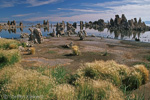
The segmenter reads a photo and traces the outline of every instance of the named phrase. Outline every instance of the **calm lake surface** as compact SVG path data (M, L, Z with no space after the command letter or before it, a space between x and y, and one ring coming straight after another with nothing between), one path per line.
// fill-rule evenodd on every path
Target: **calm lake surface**
M88 35L93 35L101 37L115 39L128 40L135 41L135 38L140 39L140 42L146 42L150 43L150 31L144 32L134 32L124 31L122 32L118 31L114 31L112 32L106 28L101 30L90 29L88 28L84 28L84 31L85 29ZM18 38L16 39L20 38L20 34L22 33L26 33L30 34L30 31L28 30L29 26L26 27L22 29L24 30L19 29L21 28L17 28L17 29L12 31L6 30L0 30L0 37L5 38ZM41 28L41 29L43 36L48 36L47 34L51 33L55 27L49 27L49 30L44 30L44 28ZM76 30L77 33L80 29L79 25ZM66 32L66 29L65 30Z

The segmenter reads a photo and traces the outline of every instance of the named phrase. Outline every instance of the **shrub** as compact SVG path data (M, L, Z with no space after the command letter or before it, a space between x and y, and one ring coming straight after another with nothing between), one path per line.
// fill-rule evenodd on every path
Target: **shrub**
M78 100L76 99L76 95L75 88L73 86L66 84L60 84L62 85L58 85L54 90L54 98L57 100Z
M75 45L76 46L72 46L72 49L73 55L78 55L76 56L80 55L79 47Z
M149 78L149 72L144 65L138 65L134 66L134 67L136 71L141 73L142 77L142 84L146 84L148 82Z
M14 50L0 50L0 67L2 67L6 65L10 65L15 63L19 61L21 57L20 52L18 50L12 49Z
M123 97L123 93L114 86L114 85L107 81L97 80L96 81L94 80L82 78L81 78L77 80L76 83L78 87L78 99L76 100L124 100Z

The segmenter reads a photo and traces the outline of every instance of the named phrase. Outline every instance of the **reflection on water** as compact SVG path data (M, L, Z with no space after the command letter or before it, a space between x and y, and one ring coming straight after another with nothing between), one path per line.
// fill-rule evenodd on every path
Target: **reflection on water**
M8 29L8 32L11 33L16 33L16 28L12 28L14 29Z
M124 30L113 30L105 28L101 28L93 27L95 28L87 27L89 28L83 27L83 30L86 30L87 34L90 35L100 36L101 37L114 39L129 40L134 40L132 41L139 40L142 42L149 42L150 44L150 31L145 32L143 31L139 32L141 31ZM17 28L5 30L0 29L0 37L7 38L20 38L20 34L23 33L29 33L30 35L29 27L24 27L26 28ZM53 29L56 29L56 27L52 27L52 24L51 27L40 28L42 32L43 36L49 36L46 34L52 33ZM77 26L76 30L75 30L77 34L79 30L80 32L81 27L79 26ZM65 33L67 29L65 27Z
M49 27L44 27L44 32L49 32Z

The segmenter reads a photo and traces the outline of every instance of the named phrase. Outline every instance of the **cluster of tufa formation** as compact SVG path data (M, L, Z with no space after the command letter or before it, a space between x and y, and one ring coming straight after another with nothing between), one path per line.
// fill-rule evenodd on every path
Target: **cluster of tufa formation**
M127 30L142 31L149 31L150 29L150 27L146 26L146 25L143 21L142 23L142 19L140 17L138 21L137 18L131 19L132 20L127 20L126 16L123 14L122 14L121 18L119 15L115 15L115 19L112 19L111 17L110 22L109 20L107 24L103 19L99 19L98 21L91 22L93 21L85 22L85 25L83 25L87 28L93 29L92 28L97 30L102 31L105 29L103 28L108 28L110 30Z
M65 26L65 22L63 20L62 23L57 23L56 28L57 33L56 34L58 38L60 35L64 35L66 33L64 32Z
M74 26L71 24L67 22L67 35L70 36L70 35L75 33L75 26L74 28L75 24L74 25Z
M121 29L134 30L138 31L149 30L149 26L148 28L144 22L143 23L140 17L138 21L137 22L137 18L131 19L132 20L127 20L127 19L123 13L121 18L120 19L119 15L115 15L115 19L114 20L111 18L109 23L108 24L108 28L117 29Z
M87 38L87 32L85 30L80 30L78 33L79 38L80 36L80 40L84 40L85 38L86 36Z
M18 26L15 20L12 21L8 21L7 23L0 23L0 32L3 30L1 29L8 30L9 33L16 33L17 28L20 28L21 33L23 31L23 27L24 27L22 22L19 22Z

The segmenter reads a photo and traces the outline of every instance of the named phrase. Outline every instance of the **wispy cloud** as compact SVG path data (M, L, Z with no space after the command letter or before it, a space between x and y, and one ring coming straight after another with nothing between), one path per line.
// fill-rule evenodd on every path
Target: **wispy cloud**
M27 0L26 3L31 5L29 7L41 6L42 5L54 3L62 1L63 0Z
M95 20L100 18L109 19L111 15L112 17L113 15L114 14L107 13L103 14L105 13L98 13L96 14L85 14L75 15L67 17L63 17L62 15L52 15L44 17L39 17L29 18L24 21L37 21L50 20L50 22L54 22L69 21L73 21L74 22L83 20L81 21L95 21Z
M150 19L149 18L150 12L149 13L150 5L150 0L121 0L117 1L112 1L101 3L78 4L78 7L75 6L77 5L72 6L48 10L53 13L49 14L37 14L37 17L33 16L29 16L32 15L31 13L27 14L21 14L11 16L13 17L22 17L27 16L29 17L23 20L28 21L40 21L48 19L53 22L62 21L62 20L67 21L81 21L79 20L88 21L94 21L99 19L103 19L106 21L111 19L109 18L115 18L113 17L117 14L122 15L120 14L125 14L128 20L129 19L136 17L136 18L143 17L141 18L145 21ZM26 6L30 7L34 7L49 4L63 1L61 0L25 0L25 1L20 3L29 4ZM15 2L20 0L10 0L14 2L13 3L9 5L9 4L10 3L5 1L5 5L12 6L13 6L18 3Z
M64 0L22 0L24 1L18 0L0 0L0 6L1 8L14 7L15 5L22 4L28 4L29 6L27 7L34 7L44 5L58 2L62 2Z
M27 14L22 14L12 15L12 17L23 17L35 14L36 13L29 13Z
M109 18L114 18L116 14L119 14L121 17L121 14L125 14L127 18L127 19L131 19L135 17L138 18L143 17L141 18L145 21L150 19L149 18L150 12L149 13L150 5L150 0L123 0L119 1L113 1L101 3L86 4L82 4L79 6L82 6L82 9L78 8L59 8L55 9L59 11L57 11L57 14L45 16L46 17L40 17L25 19L28 21L37 21L37 20L41 21L45 19L48 19L53 22L62 21L62 20L67 21L94 21L100 19L104 19L106 21L111 19ZM66 12L67 10L67 14ZM84 8L86 9L83 9Z
M85 3L81 4L84 6L95 7L105 7L112 6L123 5L130 2L126 1L128 0L124 0L120 1L113 1L101 3L93 3L95 4L91 3Z
M80 12L89 12L87 13L92 12L92 13L95 12L101 12L103 11L99 11L91 9L72 9L62 8L58 8L56 9L61 10L71 11Z
M150 11L149 13L150 5L150 0L141 0L143 1L139 0L123 0L119 1L113 1L101 3L86 4L82 4L82 6L89 7L100 8L104 9L102 10L106 12L102 14L105 16L105 13L110 13L111 15L120 14L118 15L124 14L126 15L128 19L134 18L135 17L137 18L142 17L143 20L149 20ZM104 19L106 19L105 17Z
M1 0L0 3L0 8L12 7L19 2L16 1L18 0L8 0L10 1L6 0Z

